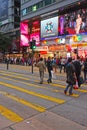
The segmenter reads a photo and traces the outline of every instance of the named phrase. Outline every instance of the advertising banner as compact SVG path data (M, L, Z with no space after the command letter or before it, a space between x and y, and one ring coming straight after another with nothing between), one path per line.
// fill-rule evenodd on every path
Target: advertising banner
M87 8L83 8L81 9L69 12L60 16L59 17L59 25L58 30L59 34L57 35L61 36L64 35L68 35L77 34L75 35L81 34L85 34L86 33L87 35Z
M58 36L58 16L56 17L51 18L41 21L41 38L51 37L56 36Z
M20 41L20 46L29 46L29 37L26 35L21 34Z

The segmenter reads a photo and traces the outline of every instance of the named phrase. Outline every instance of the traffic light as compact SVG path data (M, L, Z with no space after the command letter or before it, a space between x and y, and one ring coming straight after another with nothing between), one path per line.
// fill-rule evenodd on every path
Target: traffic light
M32 42L30 42L30 49L32 49Z
M35 49L36 47L36 40L32 40L30 43L30 49Z
M36 40L33 40L32 43L32 48L35 49L36 47Z

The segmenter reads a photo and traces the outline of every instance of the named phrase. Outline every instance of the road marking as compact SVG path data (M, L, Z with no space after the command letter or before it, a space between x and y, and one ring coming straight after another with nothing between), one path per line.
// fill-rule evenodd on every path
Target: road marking
M1 105L0 106L0 114L4 116L10 120L14 122L18 122L23 121L23 118L17 114L8 109Z
M64 92L60 90L53 90L51 91L58 93L56 92L60 92L64 94ZM79 97L79 95L74 93L73 93L72 97L76 97L75 98ZM69 96L69 93L67 93L67 96Z
M3 95L16 101L21 103L22 104L32 108L40 112L45 112L46 110L46 108L41 106L34 103L28 102L25 100L16 96L10 94L2 91L0 91L0 94L4 94Z
M64 86L60 84L54 84L54 83L49 84L52 85L53 87L60 87L60 88L64 88L65 90L66 86ZM38 88L45 88L45 87L42 87L34 84L26 83L25 82L21 81L21 83L27 84L26 85L34 85L35 87L38 87ZM79 92L84 92L84 93L87 93L87 90L81 89L80 88L77 91L79 91ZM18 78L18 76L13 76L8 74L2 74L2 75L7 75L7 76L14 77L16 78L17 77ZM29 79L28 78L24 78L22 77L22 79L28 80L29 81ZM2 77L6 79L8 79L6 77ZM44 82L45 84L48 84L48 83ZM12 80L8 78L9 80ZM17 79L16 82L18 82ZM38 81L36 80L37 83ZM1 77L1 76L0 76ZM21 77L20 77L21 78Z
M14 81L28 85L28 86L33 85L33 87L42 88L44 88L52 91L53 92L61 92L61 90L54 90L51 88L47 88L43 86L44 87L33 84L27 83L22 81L18 81L13 79L10 79L6 77L4 77L4 79L8 79L9 80ZM73 97L78 97L80 95L76 94L73 94ZM59 87L63 88L61 87L63 85L59 85L60 86ZM64 89L66 87L63 86ZM3 77L1 76L0 76L1 78ZM58 87L58 86L56 83L57 87ZM38 82L37 80L36 82ZM47 84L46 82L45 84ZM53 87L55 87L54 85ZM52 85L52 84L51 83L51 85ZM63 91L62 92L63 94Z
M19 76L16 75L16 76L9 74L3 74L1 75L9 76L15 78L17 78L29 81L29 78L27 78Z
M6 75L11 77L15 77L20 79L28 80L29 81L29 78L23 78L23 77L19 77L19 76L13 76L8 74L2 74L2 75ZM52 85L53 87L60 87L60 88L65 88L66 86L64 86L59 84L54 84L54 83L52 83L50 85ZM84 89L79 89L77 91L79 91L79 92L84 92L84 93L87 93L87 90ZM36 87L43 88L37 85L34 85ZM45 84L48 84L48 83L44 82ZM33 85L33 84L27 83L31 85ZM38 81L36 81L37 83ZM44 88L44 87L43 87Z
M50 101L55 102L59 104L65 103L65 100L53 97L42 94L31 91L18 87L7 83L1 82L0 81L0 85L2 85L10 88L15 89L22 92L35 96L45 99Z
M27 76L25 74L21 74L13 72L7 72L11 74L9 76L9 74L3 74L1 75L6 75L11 77L11 76L15 78L17 77L18 78L25 79L23 80L28 80L29 82L29 78L25 78L20 76ZM85 84L80 85L83 87L85 87L83 86L87 87L87 85ZM66 87L60 84L61 88L65 88ZM65 81L57 80L59 82L64 82L65 84ZM6 71L0 70L0 72L4 72L3 73ZM53 84L52 82L52 85L57 86L57 84ZM36 78L38 77L34 75L33 79L34 78L36 77ZM16 76L13 75L12 74L15 74ZM21 75L19 76L21 77L17 76L17 75ZM46 79L47 81L47 78L43 78ZM47 84L49 83L44 82ZM36 82L38 82L37 80ZM30 76L30 75L29 74L29 76ZM32 77L32 76L31 75L31 77ZM64 75L64 77L65 77L65 76ZM55 81L56 81L56 80L55 79ZM59 85L59 84L58 83L58 85Z

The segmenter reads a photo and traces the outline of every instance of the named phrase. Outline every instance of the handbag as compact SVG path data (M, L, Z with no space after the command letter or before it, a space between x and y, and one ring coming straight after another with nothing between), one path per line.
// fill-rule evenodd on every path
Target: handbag
M77 79L76 82L75 86L74 84L73 87L74 89L78 89L79 88Z
M67 80L65 81L69 84L73 84L72 85L76 84L76 80L74 76L73 75L69 75L68 77L67 75Z
M52 79L56 79L56 76L53 70L51 70Z

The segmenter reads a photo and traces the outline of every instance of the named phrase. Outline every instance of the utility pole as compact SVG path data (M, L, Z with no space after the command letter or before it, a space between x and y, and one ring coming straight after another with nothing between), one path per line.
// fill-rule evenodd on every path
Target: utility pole
M36 40L32 40L30 43L30 49L32 49L32 75L33 73L33 62L34 54L34 50L36 47Z

